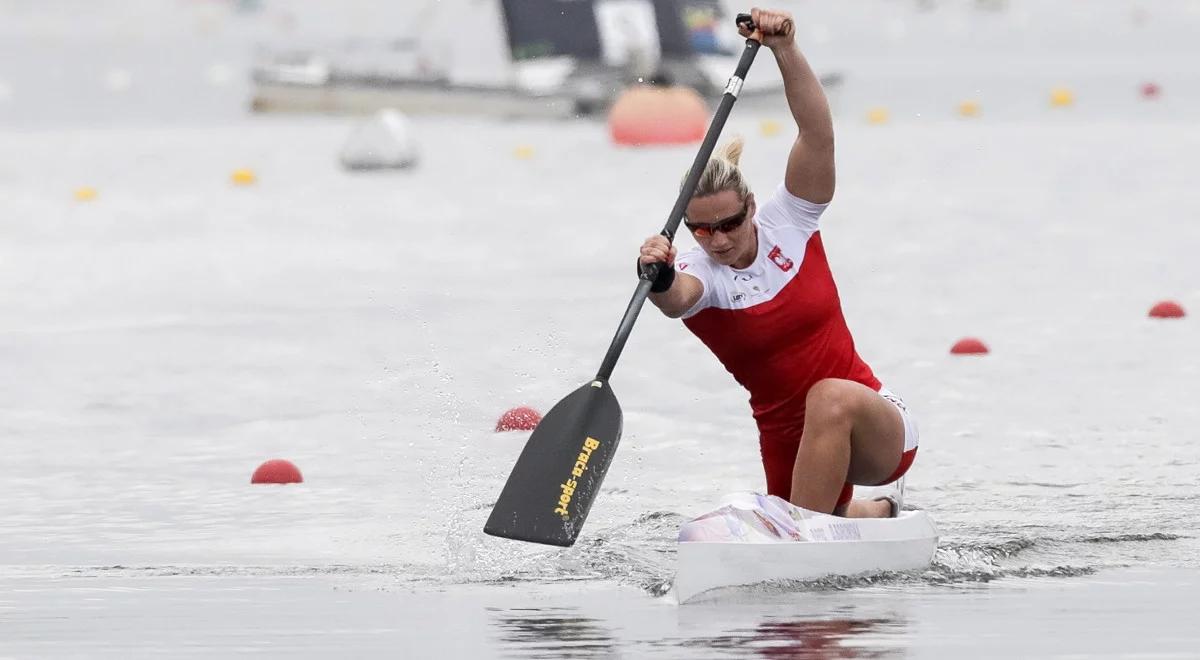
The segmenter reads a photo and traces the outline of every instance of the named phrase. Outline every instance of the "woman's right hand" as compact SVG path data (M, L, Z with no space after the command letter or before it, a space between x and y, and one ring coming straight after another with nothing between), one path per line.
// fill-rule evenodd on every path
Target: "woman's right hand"
M676 248L661 234L656 234L646 239L641 247L639 257L639 263L644 264L656 263L657 262L673 265L677 254Z

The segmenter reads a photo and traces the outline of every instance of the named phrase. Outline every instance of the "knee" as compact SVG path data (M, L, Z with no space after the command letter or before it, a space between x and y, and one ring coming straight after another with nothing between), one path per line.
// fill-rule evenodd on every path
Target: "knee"
M813 385L806 396L806 419L823 425L842 426L849 427L854 419L855 411L854 383L838 379L824 379Z

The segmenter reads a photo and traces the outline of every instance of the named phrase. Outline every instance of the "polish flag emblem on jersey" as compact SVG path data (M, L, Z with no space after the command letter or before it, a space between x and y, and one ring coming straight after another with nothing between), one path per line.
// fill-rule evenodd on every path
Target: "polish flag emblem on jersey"
M794 262L783 254L780 247L777 245L772 248L768 255L769 259L784 272L791 270L794 265Z
M758 207L753 219L757 227L759 249L753 262L745 268L737 269L717 263L698 247L679 255L675 267L701 280L705 286L702 298L682 316L687 319L708 308L727 309L745 309L764 304L783 304L780 296L794 279L813 269L824 270L823 251L819 249L819 218L827 205L812 203L789 194L782 185ZM805 262L814 250L821 253L817 258L823 263L810 265ZM803 289L806 296L815 290L805 283L794 288ZM801 291L792 291L792 296L800 295Z

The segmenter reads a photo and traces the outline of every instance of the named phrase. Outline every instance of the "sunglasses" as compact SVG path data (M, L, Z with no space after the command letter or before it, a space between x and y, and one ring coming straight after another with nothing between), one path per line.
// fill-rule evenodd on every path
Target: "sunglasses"
M695 224L690 222L685 219L684 224L696 237L707 238L712 236L715 232L728 233L734 231L743 224L746 219L748 211L748 204L745 204L739 213L711 224Z

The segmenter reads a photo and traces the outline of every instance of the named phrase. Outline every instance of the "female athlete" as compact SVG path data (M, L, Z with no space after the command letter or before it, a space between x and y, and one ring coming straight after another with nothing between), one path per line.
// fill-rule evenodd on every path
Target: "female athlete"
M738 167L743 142L735 139L710 160L683 218L700 247L682 255L660 234L647 238L640 249L639 263L665 262L648 298L668 317L681 318L748 392L758 430L768 492L809 510L852 517L885 517L897 515L897 500L852 500L853 485L883 485L900 479L912 463L919 442L916 424L901 399L887 390L857 353L844 317L822 244L819 221L835 190L834 139L830 109L820 84L794 40L794 24L787 12L754 9L751 14L757 29L753 34L740 27L743 36L758 40L772 51L782 75L787 100L799 132L789 155L782 184L759 205Z

